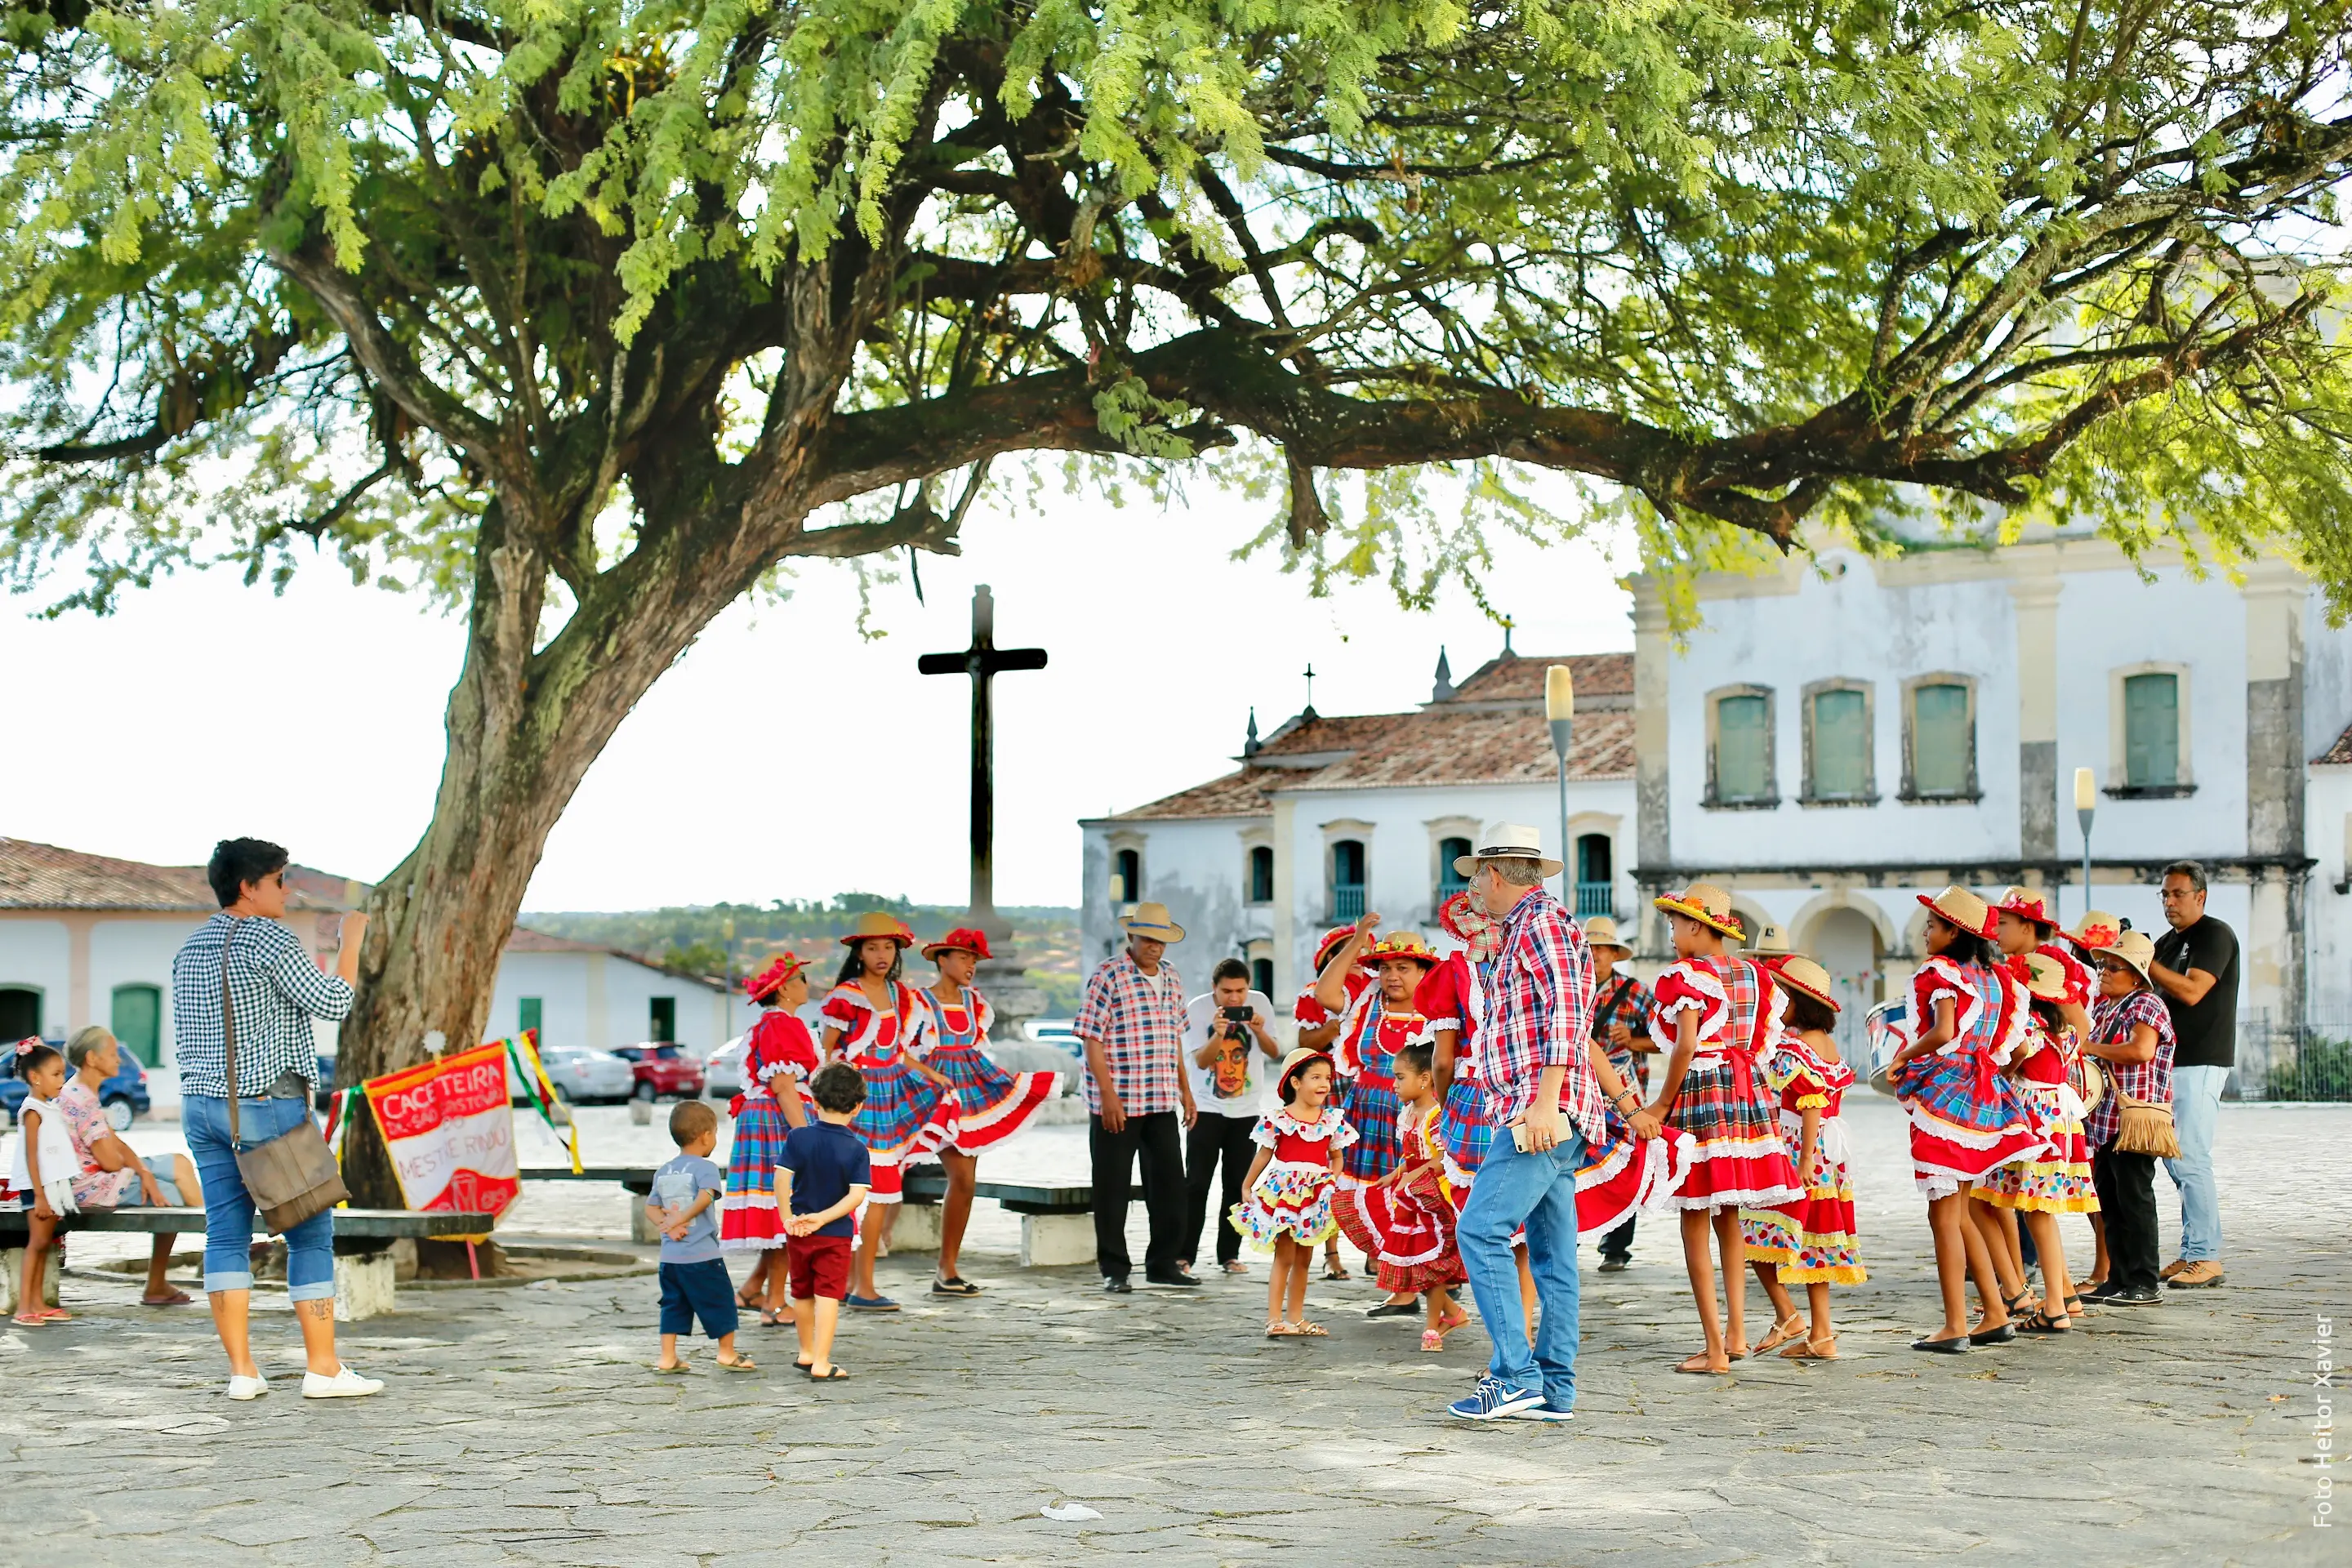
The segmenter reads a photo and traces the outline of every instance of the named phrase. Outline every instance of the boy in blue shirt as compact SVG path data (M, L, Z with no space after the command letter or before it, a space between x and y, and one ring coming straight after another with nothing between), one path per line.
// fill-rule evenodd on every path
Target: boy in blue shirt
M739 1316L732 1284L721 1257L715 1206L725 1185L725 1173L709 1158L718 1139L717 1115L708 1103L698 1100L678 1102L669 1117L669 1133L682 1152L656 1171L646 1209L663 1237L659 1260L661 1352L656 1372L679 1374L688 1369L677 1352L677 1336L690 1333L698 1316L705 1332L718 1342L717 1365L733 1372L755 1371L754 1363L733 1348Z
M777 1160L775 1180L779 1209L786 1214L786 1262L801 1353L796 1364L816 1381L846 1381L850 1374L832 1363L830 1354L843 1298L846 1293L856 1212L866 1201L870 1186L870 1157L866 1143L847 1128L866 1098L864 1076L846 1063L837 1061L817 1071L809 1087L819 1120L789 1131Z

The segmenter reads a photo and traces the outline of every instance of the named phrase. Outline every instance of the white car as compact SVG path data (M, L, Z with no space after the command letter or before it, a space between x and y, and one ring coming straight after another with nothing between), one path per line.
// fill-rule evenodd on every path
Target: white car
M1031 1040L1066 1052L1083 1063L1085 1054L1084 1047L1075 1031L1073 1018L1034 1018L1028 1021L1026 1027Z
M629 1062L611 1053L568 1047L551 1047L541 1051L541 1063L549 1080L562 1099L576 1103L619 1102L629 1099L635 1085L634 1068ZM509 1055L508 1071L510 1099L520 1101L525 1099Z
M714 1099L730 1100L745 1089L743 1068L749 1037L748 1033L734 1037L706 1058L706 1094Z

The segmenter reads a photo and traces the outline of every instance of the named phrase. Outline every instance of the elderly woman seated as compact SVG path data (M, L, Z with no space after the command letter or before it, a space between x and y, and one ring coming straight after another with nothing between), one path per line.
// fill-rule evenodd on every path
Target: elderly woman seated
M75 1204L86 1207L153 1206L202 1207L203 1200L193 1163L184 1152L170 1155L170 1174L158 1174L116 1133L107 1121L100 1095L100 1088L121 1069L119 1043L108 1030L92 1025L73 1035L67 1047L68 1065L73 1071L58 1100L80 1169L72 1184ZM155 1237L142 1304L161 1307L190 1303L194 1298L171 1287L165 1276L176 1235Z

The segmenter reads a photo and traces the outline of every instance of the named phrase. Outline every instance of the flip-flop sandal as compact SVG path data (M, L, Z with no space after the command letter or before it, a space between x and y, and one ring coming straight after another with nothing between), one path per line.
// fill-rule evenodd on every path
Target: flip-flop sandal
M1355 1277L1343 1267L1331 1266L1327 1268L1319 1278L1328 1282L1350 1282Z
M47 1321L59 1322L73 1321L75 1314L61 1308L47 1308L43 1310L40 1315Z
M1800 1332L1808 1327L1801 1314L1791 1314L1788 1320L1775 1321L1767 1336L1754 1346L1751 1353L1760 1357L1800 1337Z
M14 1316L12 1321L20 1326L37 1328L48 1326L49 1320L46 1316L36 1313L31 1314L20 1313Z
M140 1303L142 1307L160 1308L191 1304L194 1299L185 1291L175 1289L161 1297L150 1297L142 1295Z
M1728 1368L1716 1369L1707 1364L1705 1352L1700 1352L1686 1358L1673 1368L1674 1373L1696 1375L1728 1375Z
M836 1365L829 1368L826 1373L820 1376L812 1370L809 1374L813 1382L851 1381L851 1374Z
M719 1360L714 1359L714 1364L722 1370L732 1373L747 1373L758 1370L756 1363L751 1357L740 1356L733 1361Z
M943 1296L964 1298L974 1297L982 1293L982 1288L963 1279L960 1277L944 1279L935 1279L930 1287L930 1294Z
M1239 1275L1247 1273L1247 1265L1237 1260L1222 1265L1223 1271L1230 1275Z
M668 1375L686 1374L689 1370L688 1364L682 1363L671 1365L654 1364L651 1370L658 1374Z

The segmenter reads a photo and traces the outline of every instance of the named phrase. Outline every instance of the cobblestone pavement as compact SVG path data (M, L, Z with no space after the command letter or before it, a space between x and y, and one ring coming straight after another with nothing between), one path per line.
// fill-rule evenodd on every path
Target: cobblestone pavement
M1486 1352L1475 1327L1424 1356L1412 1321L1361 1320L1368 1286L1317 1286L1328 1342L1262 1341L1263 1277L1107 1299L1086 1271L1017 1269L1007 1222L985 1204L966 1271L991 1286L976 1301L924 1300L925 1257L887 1259L883 1280L908 1310L848 1324L839 1353L856 1381L819 1390L792 1373L789 1334L751 1333L762 1372L728 1376L654 1377L651 1280L404 1293L398 1314L346 1328L345 1353L390 1386L373 1400L305 1405L283 1300L256 1299L259 1342L278 1389L257 1405L230 1405L205 1315L138 1310L132 1284L69 1278L72 1326L0 1336L0 1563L731 1563L804 1551L824 1563L1087 1561L1150 1550L1172 1562L1716 1563L2352 1563L2315 1518L2322 1496L2315 1334L2352 1329L2346 1215L2352 1174L2352 1108L2225 1107L2220 1162L2231 1244L2228 1285L2146 1310L2107 1310L2070 1339L1931 1359L1904 1347L1937 1317L1922 1209L1909 1194L1893 1108L1864 1097L1853 1114L1871 1282L1837 1296L1843 1361L1827 1365L1745 1362L1729 1379L1670 1374L1696 1337L1672 1229L1647 1227L1626 1275L1586 1273L1577 1420L1466 1427L1442 1416ZM1082 1162L1079 1130L1044 1129L989 1164L1038 1174ZM619 1223L617 1197L571 1188L530 1211L548 1231ZM1039 1510L1067 1498L1104 1517L1065 1524Z

